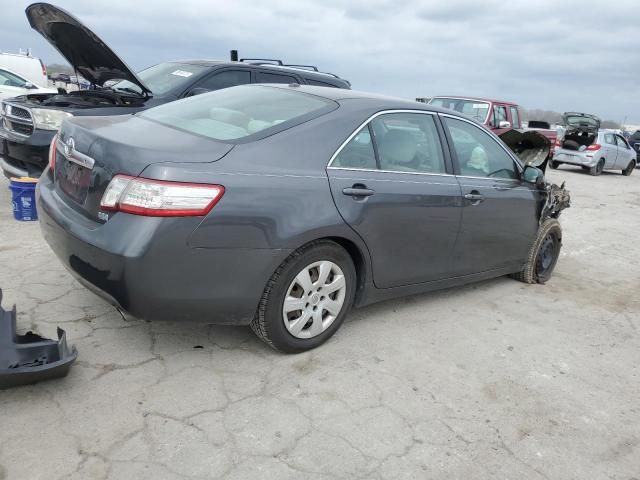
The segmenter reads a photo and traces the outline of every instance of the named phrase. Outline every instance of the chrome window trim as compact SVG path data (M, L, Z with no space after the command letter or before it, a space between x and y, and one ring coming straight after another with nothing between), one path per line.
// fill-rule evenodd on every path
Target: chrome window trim
M496 134L486 128L471 120L463 118L458 116L445 113L438 113L439 116L447 117L462 121L468 123L473 126L477 128L481 131L487 134L490 138L494 138L497 144L515 163L518 168L519 173L522 173L524 167L514 153L507 148L506 147ZM493 178L491 177L472 177L475 178Z
M352 168L350 167L336 167L328 166L327 169L331 170L354 171L359 172L382 173L402 174L415 175L440 176L452 177L456 175L454 175L447 173L412 172L404 171L398 171L379 169Z
M377 117L385 114L402 113L415 113L436 116L437 112L414 109L393 109L389 110L385 110L374 113L366 120L356 128L338 148L331 157L327 165L326 169L361 171L383 172L390 173L398 173L428 175L451 175L446 173L439 173L435 174L424 172L402 172L377 169L362 169L350 167L333 167L332 164L335 159L344 148L360 131L364 127ZM441 141L441 148L443 151L443 161L444 159L444 146Z

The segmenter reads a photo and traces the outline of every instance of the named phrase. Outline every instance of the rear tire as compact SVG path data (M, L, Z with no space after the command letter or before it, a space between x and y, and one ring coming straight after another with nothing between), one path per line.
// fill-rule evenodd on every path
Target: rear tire
M532 284L536 283L543 284L551 277L559 256L561 248L562 231L558 219L550 219L544 221L538 230L536 238L530 250L525 266L521 271L511 275L515 279L524 283Z
M327 240L318 240L310 243L293 252L278 268L267 283L254 318L251 323L251 327L258 337L273 348L285 353L297 353L316 348L327 340L340 328L354 301L357 279L354 263L347 251L334 242ZM336 280L340 283L342 277L344 286L340 291L334 289ZM322 267L332 268L323 280ZM305 278L305 273L310 276L311 284ZM297 301L301 302L299 309L290 305L297 305Z
M623 170L622 169L622 174L625 176L630 176L635 168L636 168L636 162L632 160L627 167Z
M601 175L601 174L604 169L605 161L604 159L600 159L597 164L593 167L590 168L590 174L593 176L597 176Z
M550 168L555 169L557 169L560 165L561 163L557 161L551 161L549 165L550 165Z

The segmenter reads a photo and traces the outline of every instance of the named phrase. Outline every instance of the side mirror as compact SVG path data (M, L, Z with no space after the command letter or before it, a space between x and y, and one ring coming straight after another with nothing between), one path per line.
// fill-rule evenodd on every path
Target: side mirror
M537 186L542 186L545 182L544 174L543 171L535 167L527 165L523 172L523 179L525 182L533 184Z
M503 120L499 122L499 127L497 128L511 128L511 123Z
M189 91L185 96L188 97L194 96L210 92L211 91L205 88L197 87Z
M61 94L66 95L68 93L66 89L61 87L57 87L58 94Z
M29 89L37 89L37 86L30 82L25 82L24 87L24 88Z

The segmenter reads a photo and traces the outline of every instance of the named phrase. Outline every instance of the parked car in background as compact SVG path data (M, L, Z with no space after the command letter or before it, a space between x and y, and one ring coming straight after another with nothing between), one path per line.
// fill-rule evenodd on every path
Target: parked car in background
M52 73L49 75L49 79L53 82L58 82L69 83L71 79L71 75L64 73Z
M39 177L46 165L51 141L63 119L73 116L97 116L130 114L182 98L236 85L254 83L291 83L316 85L339 88L350 88L349 82L333 74L321 72L313 65L287 65L280 60L256 59L243 59L239 61L189 60L163 63L150 67L136 74L94 33L67 12L52 5L38 2L28 7L26 12L30 25L47 39L67 60L78 73L97 88L70 92L66 94L34 94L13 100L2 107L3 127L0 131L0 166L6 176L26 176ZM108 88L102 88L105 82L118 80Z
M637 130L629 136L628 141L629 145L636 151L637 159L637 165L640 165L640 130Z
M563 164L580 166L595 176L599 175L605 170L620 170L624 176L631 175L636 166L637 158L637 151L632 148L622 135L612 131L600 130L600 119L594 115L576 112L568 112L563 114L563 119L567 129L564 138L560 141L560 146L556 147L551 167L556 168Z
M43 235L62 263L86 286L132 316L153 320L219 322L248 325L270 346L285 352L299 352L319 346L337 331L352 306L509 274L526 283L544 283L550 278L560 253L562 232L557 217L570 200L564 190L547 185L540 169L524 166L492 132L458 113L423 104L347 90L293 85L242 85L167 104L131 116L66 118L52 149L51 165L38 182L38 209Z
M499 100L476 97L435 96L431 98L428 104L457 111L464 114L485 125L498 135L512 129L524 131L534 130L549 139L551 146L555 144L558 134L545 122L530 121L527 128L523 128L522 115L519 106L515 103Z
M0 68L11 72L42 88L48 87L47 76L47 71L45 65L39 58L29 55L4 53L0 52Z
M83 78L78 76L72 75L74 76L70 76L69 82L70 84L75 85L80 89L89 89L91 85L90 82Z
M57 93L56 89L47 88L37 85L26 78L16 73L0 67L0 100L11 98L26 94L48 94Z

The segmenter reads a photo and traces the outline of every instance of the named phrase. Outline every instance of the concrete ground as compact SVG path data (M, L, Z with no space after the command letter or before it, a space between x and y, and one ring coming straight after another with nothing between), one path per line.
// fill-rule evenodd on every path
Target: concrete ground
M56 324L64 328L80 354L68 378L0 392L0 479L275 479L613 479L640 479L640 169L629 178L614 173L592 178L579 170L566 167L548 174L556 182L566 178L574 203L563 215L564 249L553 279L546 286L527 286L505 277L465 287L383 303L354 312L335 337L319 349L290 357L273 352L246 328L127 322L110 306L72 280L43 242L37 223L18 223L11 218L7 181L0 179L0 283L5 295L4 308L17 303L19 331L31 329L53 338Z

